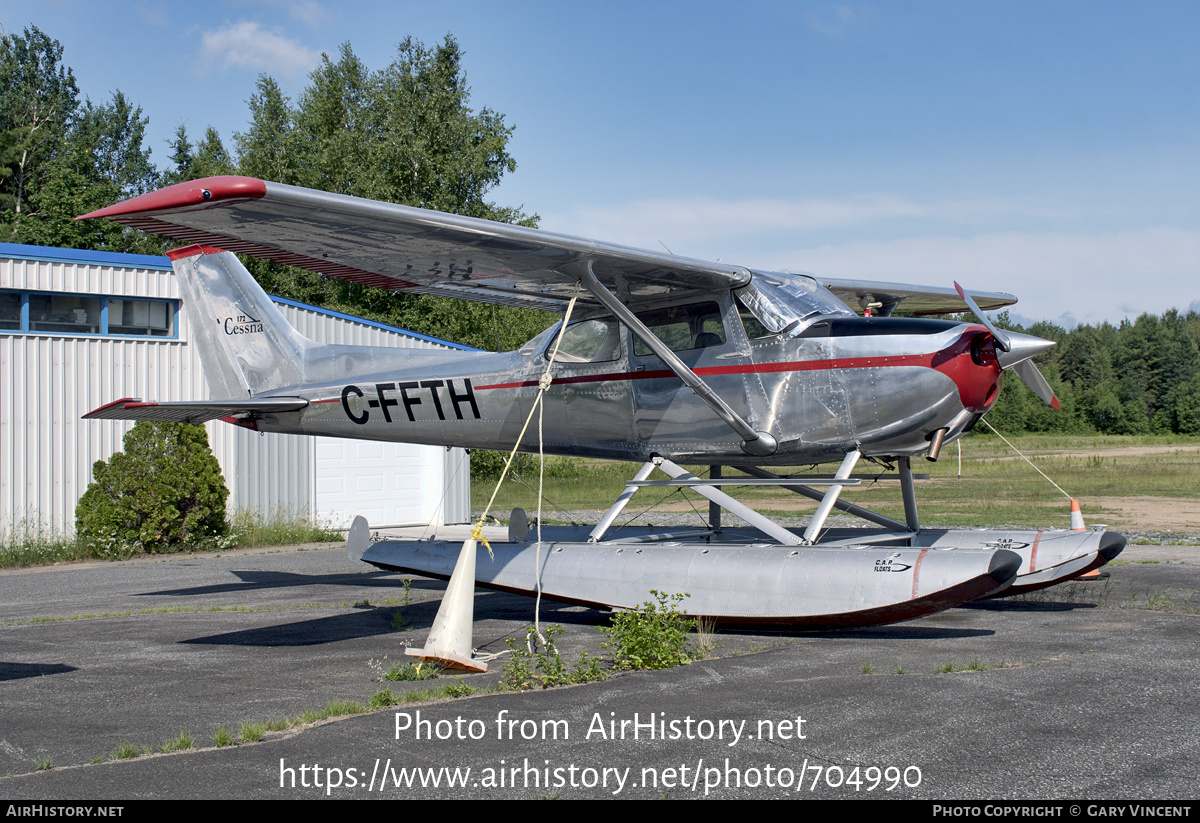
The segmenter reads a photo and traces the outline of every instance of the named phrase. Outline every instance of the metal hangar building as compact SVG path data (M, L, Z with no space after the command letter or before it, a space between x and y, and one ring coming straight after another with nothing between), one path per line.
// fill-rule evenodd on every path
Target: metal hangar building
M188 325L171 265L165 257L61 249L0 243L0 533L39 528L72 533L76 504L92 480L92 465L120 450L130 421L82 420L82 414L121 397L167 400L207 399L209 394L196 347L190 346ZM283 511L345 528L356 514L364 514L373 525L432 525L467 522L470 517L469 456L461 449L254 432L215 420L205 426L229 488L228 510L247 509L265 515ZM272 298L297 331L317 342L400 347L468 348L419 334L281 298Z

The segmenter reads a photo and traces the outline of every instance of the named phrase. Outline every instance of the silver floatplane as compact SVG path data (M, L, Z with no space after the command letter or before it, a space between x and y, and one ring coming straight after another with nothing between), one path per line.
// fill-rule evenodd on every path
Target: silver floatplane
M992 406L1010 370L1055 408L1059 402L1030 359L1054 343L995 328L982 312L1016 303L1011 295L755 271L475 219L239 177L217 177L175 185L89 214L194 244L170 252L213 397L205 401L158 403L121 399L89 413L90 418L201 422L220 418L254 430L505 450L513 447L538 393L544 390L543 451L641 463L627 487L594 528L548 528L539 552L520 532L477 563L477 586L530 593L538 582L547 598L599 607L630 608L648 599L650 589L689 593L688 612L731 621L827 626L884 623L923 615L979 598L1047 586L1092 570L1116 556L1126 543L1121 535L1101 530L928 529L918 522L912 458L936 459L943 446L970 430ZM570 303L571 315L512 353L454 352L316 344L291 328L231 251L246 254L377 287L563 312ZM711 501L708 527L694 530L612 529L617 517L639 489L652 484L686 485ZM434 541L371 541L361 518L350 531L351 552L377 567L450 579L459 545ZM838 498L862 459L890 467L904 502L903 523ZM805 530L787 529L722 490L750 483L777 485L818 501ZM834 508L871 522L871 529L826 529ZM836 464L832 476L787 476L788 467ZM920 317L969 310L978 323ZM722 527L721 510L735 513L748 527ZM707 479L692 475L682 464L711 466ZM548 388L541 380L555 351ZM725 466L751 476L721 476ZM898 306L914 317L892 317Z

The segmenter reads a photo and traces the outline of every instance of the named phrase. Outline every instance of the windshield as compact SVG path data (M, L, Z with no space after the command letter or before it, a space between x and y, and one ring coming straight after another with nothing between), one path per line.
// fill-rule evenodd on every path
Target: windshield
M754 272L752 283L734 291L736 297L762 324L769 332L777 334L786 330L797 333L818 317L826 315L850 315L854 314L848 307L810 277L801 275L785 275Z

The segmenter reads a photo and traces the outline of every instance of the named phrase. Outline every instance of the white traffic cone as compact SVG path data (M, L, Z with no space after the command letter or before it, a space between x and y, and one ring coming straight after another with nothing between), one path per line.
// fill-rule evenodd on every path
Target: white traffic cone
M473 608L477 540L473 537L465 540L447 588L423 649L407 649L405 653L445 667L475 672L487 672L487 664L471 658L472 640Z
M1070 530L1086 530L1078 499L1072 499L1070 513Z

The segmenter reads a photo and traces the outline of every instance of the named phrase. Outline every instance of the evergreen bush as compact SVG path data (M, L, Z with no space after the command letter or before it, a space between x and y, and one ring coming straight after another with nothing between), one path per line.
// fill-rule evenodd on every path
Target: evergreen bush
M94 480L80 500L76 510L76 536L101 556L127 556L134 552L173 552L185 547L215 543L226 533L225 505L228 492L219 465L210 448L203 426L177 423L154 423L139 421L124 437L124 451L114 454L109 462L97 461L93 468Z

